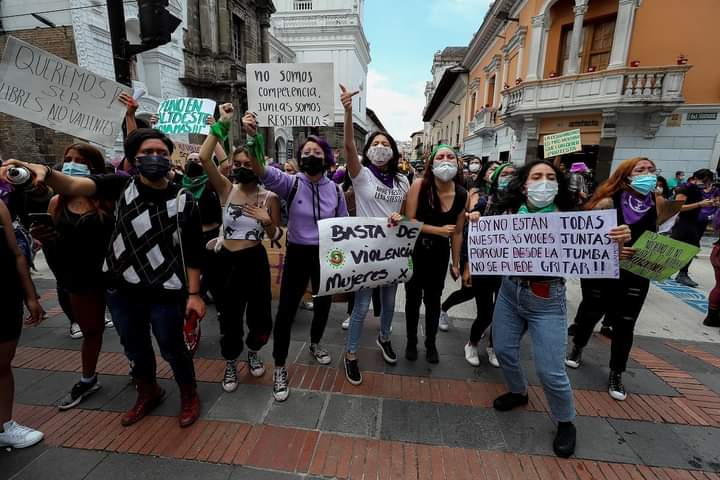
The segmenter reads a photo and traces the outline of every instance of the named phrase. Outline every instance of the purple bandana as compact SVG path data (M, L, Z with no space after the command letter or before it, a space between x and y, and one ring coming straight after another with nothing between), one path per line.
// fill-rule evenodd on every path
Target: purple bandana
M621 205L624 219L627 224L634 224L641 220L648 211L655 206L654 197L654 193L648 193L644 198L639 198L627 191L623 191L621 195Z
M389 188L393 188L394 176L389 173L383 172L377 167L371 163L367 166L371 172L385 185Z

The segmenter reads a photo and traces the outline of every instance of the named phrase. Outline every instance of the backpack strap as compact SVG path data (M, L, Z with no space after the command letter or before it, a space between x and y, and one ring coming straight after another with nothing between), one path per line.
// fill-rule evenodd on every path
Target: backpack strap
M290 209L297 192L299 183L299 178L296 176L294 179L293 185L288 195L287 202L287 206L288 214Z
M341 203L341 198L345 196L344 195L339 185L335 183L337 195L337 202L335 211L335 215L337 218L339 210L339 207Z

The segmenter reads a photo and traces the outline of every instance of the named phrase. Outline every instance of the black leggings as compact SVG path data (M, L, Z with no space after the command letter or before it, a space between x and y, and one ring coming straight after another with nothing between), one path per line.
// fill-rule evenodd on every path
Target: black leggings
M218 284L213 281L213 275L217 273L214 271L219 267L216 265L217 255L212 251L207 249L206 246L209 241L218 237L220 227L203 232L203 251L201 267L201 277L200 292L205 296L209 290L214 299L219 292L215 291L214 286Z
M406 321L408 345L416 345L418 340L417 333L421 303L425 304L425 346L434 345L438 327L442 293L447 273L449 258L449 246L446 244L439 247L427 248L418 242L412 255L413 267L413 276L410 281L405 284L406 294Z
M457 290L450 294L446 300L442 303L441 308L442 312L447 312L453 307L466 302L474 298L475 294L474 289L463 284L461 288Z
M649 280L621 269L620 279L581 279L582 299L575 319L576 329L573 339L574 345L581 348L586 346L596 325L604 315L611 321L613 332L611 343L610 370L624 373L633 343L634 328L649 290Z
M272 298L270 270L266 249L260 244L250 248L234 252L223 249L217 254L217 266L214 272L219 280L215 282L217 294L216 302L221 335L220 342L222 356L227 360L236 360L242 352L244 332L243 321L244 315L249 331L245 342L249 350L257 351L267 343L272 330L271 303Z
M287 359L290 343L292 326L298 306L305 292L309 280L311 281L313 292L317 293L319 286L320 267L319 262L319 247L315 245L302 245L287 243L278 309L273 334L274 343L273 354L276 367L284 366ZM311 343L319 343L323 335L331 306L332 296L314 297L313 319L311 325Z
M73 313L72 308L70 301L70 292L59 284L56 288L56 291L59 305L71 324L76 323Z
M494 311L495 302L500 286L502 278L495 276L473 276L471 289L474 295L476 304L477 316L472 325L469 340L472 345L477 345L486 329L491 325ZM492 336L490 336L488 343L492 347Z
M373 313L375 317L380 317L381 312L380 288L374 288L372 294L372 299ZM351 315L354 308L355 300L355 295L353 291L349 296L347 304L347 314Z

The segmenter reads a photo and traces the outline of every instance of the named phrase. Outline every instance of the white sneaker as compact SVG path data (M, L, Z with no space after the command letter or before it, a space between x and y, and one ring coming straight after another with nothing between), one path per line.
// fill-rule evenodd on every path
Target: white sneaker
M70 327L70 338L75 339L79 339L83 338L83 334L78 323L72 323Z
M23 448L29 447L39 442L43 439L43 433L39 431L18 424L12 420L10 420L3 425L4 429L4 432L0 433L0 447Z
M314 303L309 301L301 301L300 306L301 309L312 311L314 310Z
M469 342L464 346L465 358L470 365L475 366L479 366L480 362L477 347L472 345Z
M492 347L488 347L487 346L486 351L488 358L489 363L494 367L499 368L500 366L499 362L493 348Z
M234 392L238 387L238 382L236 366L236 362L234 360L226 361L226 367L224 372L224 376L221 385L223 390L228 393Z
M441 311L439 319L439 326L438 326L441 331L446 332L449 330L449 320L447 312L443 311Z
M318 344L311 344L309 348L310 353L316 360L319 364L323 365L327 365L331 363L331 357L329 353Z
M273 395L275 400L279 402L283 402L288 398L289 394L289 390L288 373L286 367L276 367L274 371L273 378Z
M114 324L111 317L109 313L106 312L105 317L105 328L114 328Z
M351 317L349 316L342 322L341 326L343 330L348 330L351 322Z

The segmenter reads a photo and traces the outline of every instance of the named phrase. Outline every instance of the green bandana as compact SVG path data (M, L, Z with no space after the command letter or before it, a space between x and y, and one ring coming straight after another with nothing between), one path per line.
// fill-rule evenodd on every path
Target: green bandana
M186 175L183 176L182 181L182 187L188 191L192 194L196 201L198 201L204 192L207 184L208 178L207 172L201 175L196 177L191 178Z
M513 164L509 162L508 162L498 165L497 167L494 171L490 178L490 184L492 185L500 175L504 169L508 168L513 166Z
M433 161L438 151L443 148L446 148L456 153L454 149L454 148L449 145L445 144L437 144L433 149L430 158L431 162Z
M255 157L260 165L265 166L264 136L259 132L254 137L248 136L245 146L247 148L251 155Z
M210 133L218 139L222 145L225 152L228 157L225 158L227 160L232 152L229 141L229 137L230 123L226 123L218 121L212 125L210 129Z
M537 210L530 210L526 203L523 203L520 207L517 213L520 214L524 214L547 213L551 213L557 211L557 208L554 203L542 208Z

